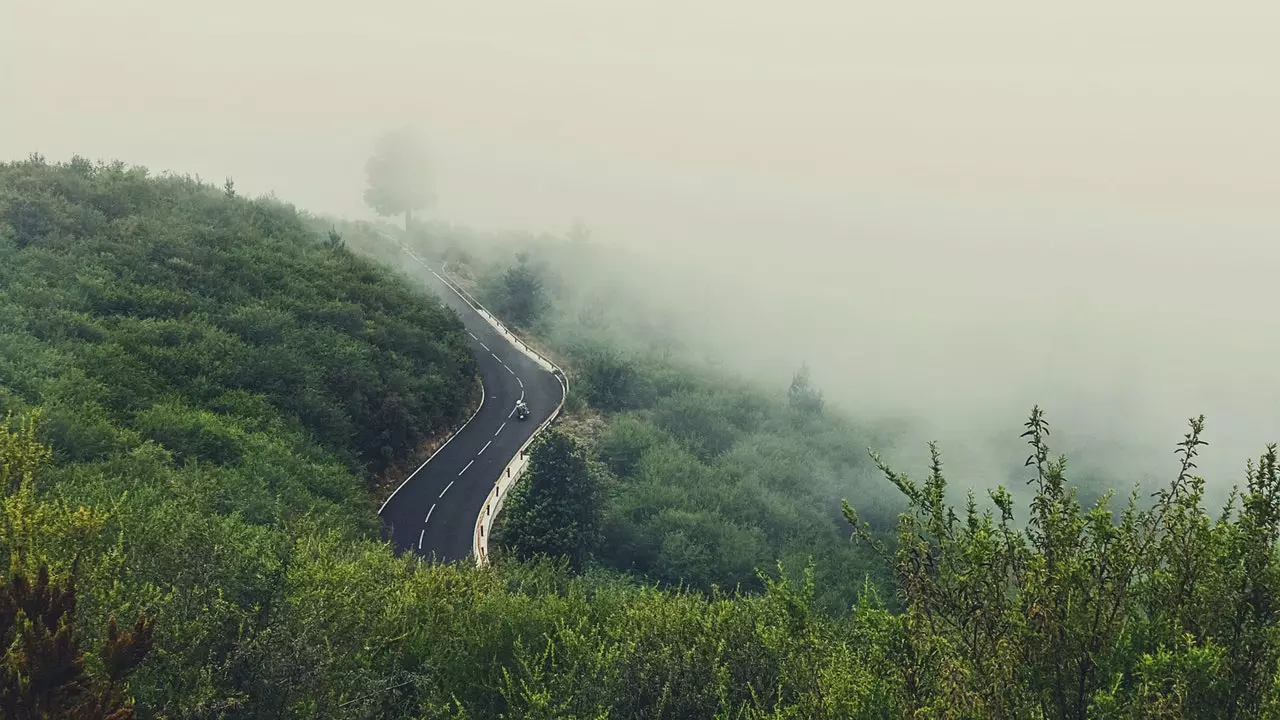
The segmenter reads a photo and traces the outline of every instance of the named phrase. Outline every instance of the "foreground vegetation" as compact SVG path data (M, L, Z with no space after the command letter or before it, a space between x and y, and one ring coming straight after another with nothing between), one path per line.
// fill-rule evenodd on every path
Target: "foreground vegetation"
M378 537L370 494L373 479L465 413L472 377L459 325L434 302L350 252L352 233L318 231L286 206L182 178L149 178L138 168L33 162L0 166L0 397L9 421L0 425L0 550L10 572L0 591L4 649L0 705L7 717L336 718L902 718L1257 718L1280 713L1277 618L1280 475L1272 448L1253 467L1232 506L1209 513L1194 461L1202 445L1202 421L1193 421L1168 484L1154 502L1080 508L1038 409L1026 425L1031 502L1025 511L1004 491L953 509L938 453L923 482L856 455L853 428L824 409L803 380L773 396L713 374L591 340L572 346L567 322L544 336L578 365L576 418L538 445L525 503L535 510L560 483L595 478L573 501L591 507L595 488L608 497L598 518L580 513L573 533L554 537L528 522L543 552L565 557L480 569L396 557ZM417 422L394 428L381 418L399 403ZM679 583L686 571L699 593L661 589L647 582ZM712 588L726 578L758 591L743 595ZM883 568L882 591L863 581L870 565ZM839 522L828 509L832 497L850 500ZM852 607L830 610L852 592Z

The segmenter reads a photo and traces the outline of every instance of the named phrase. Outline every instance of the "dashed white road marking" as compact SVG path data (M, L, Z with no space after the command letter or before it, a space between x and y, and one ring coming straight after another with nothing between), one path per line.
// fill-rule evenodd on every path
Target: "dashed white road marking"
M422 548L425 531L425 526L421 531L418 545L418 549Z
M510 418L514 415L515 411L515 410L514 406L508 416L508 418Z
M503 365L513 376L517 376L513 369L504 363Z
M523 389L524 386L522 381L517 375L517 381L520 387Z
M444 495L451 487L454 483L454 481L450 481L448 485L442 491L438 497L442 498Z
M498 362L502 362L500 358L494 353L491 350L491 354L494 358L494 359L500 361Z
M504 427L505 429L506 422L503 422L495 433L495 437L496 436L501 432Z
M463 474L474 462L473 458L458 474L459 476Z
M481 346L487 351L488 351L492 352L489 347L482 342L480 342Z
M429 510L424 520L424 524L428 523L430 517L436 506L436 504L433 504Z
M478 455L483 453L490 445L492 443L492 439L485 444L485 445L478 453Z
M478 338L475 334L468 331L468 333L472 338L477 340L478 342Z

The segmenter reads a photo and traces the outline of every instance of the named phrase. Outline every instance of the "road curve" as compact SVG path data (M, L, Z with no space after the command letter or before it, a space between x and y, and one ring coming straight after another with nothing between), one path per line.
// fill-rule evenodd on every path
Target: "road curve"
M417 257L413 258L423 265L423 280L448 308L453 309L468 331L484 389L484 398L476 414L439 450L404 481L379 511L387 535L397 552L409 550L444 563L465 559L472 553L476 520L496 480L526 441L561 403L564 390L559 380L514 345ZM515 403L523 397L531 412L524 422L514 418Z

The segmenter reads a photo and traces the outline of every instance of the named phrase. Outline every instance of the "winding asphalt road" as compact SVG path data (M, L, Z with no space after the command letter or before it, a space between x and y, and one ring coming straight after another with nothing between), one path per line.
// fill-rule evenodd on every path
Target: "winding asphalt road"
M525 442L561 402L563 390L559 380L524 353L424 264L422 276L429 288L458 315L468 331L484 388L484 398L477 413L434 455L408 477L379 511L390 540L397 551L410 550L435 561L450 562L465 559L471 554L476 520L494 483ZM515 403L523 397L531 413L523 422L514 417Z

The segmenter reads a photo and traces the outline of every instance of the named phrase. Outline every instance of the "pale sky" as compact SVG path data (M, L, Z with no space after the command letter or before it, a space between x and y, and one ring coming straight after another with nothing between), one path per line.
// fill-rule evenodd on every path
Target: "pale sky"
M1179 439L1183 417L1204 410L1222 434L1230 467L1280 434L1280 335L1274 328L1280 211L1280 3L1128 0L1040 3L1012 0L963 2L517 2L0 0L0 158L19 158L36 149L58 160L76 153L221 178L231 174L244 192L274 191L310 210L361 215L362 163L378 130L406 122L421 127L436 159L437 217L477 227L560 231L580 217L605 240L701 267L714 281L693 289L708 314L708 334L737 344L733 361L743 369L779 379L806 357L830 394L857 412L919 412L949 423L1016 428L1023 411L1037 400L1085 425L1154 434L1161 449ZM759 283L748 297L727 300L716 284Z

